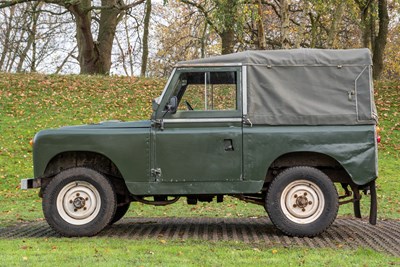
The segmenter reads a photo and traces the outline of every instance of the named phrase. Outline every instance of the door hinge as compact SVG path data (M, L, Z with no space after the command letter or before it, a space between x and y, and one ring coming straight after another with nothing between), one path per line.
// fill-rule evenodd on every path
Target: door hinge
M253 125L251 121L248 117L244 116L242 121L244 125L249 125L251 128Z
M161 177L162 173L160 168L155 168L157 169L151 169L151 175L156 178L157 178Z

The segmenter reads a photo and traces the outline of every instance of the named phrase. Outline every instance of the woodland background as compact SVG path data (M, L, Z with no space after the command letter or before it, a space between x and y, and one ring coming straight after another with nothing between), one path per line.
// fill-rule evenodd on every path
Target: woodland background
M50 74L70 74L70 73L159 77L166 77L177 61L255 49L326 48L348 48L369 47L373 55L374 78L396 79L400 77L400 14L400 0L313 0L309 1L291 0L134 0L0 0L0 72L38 72Z

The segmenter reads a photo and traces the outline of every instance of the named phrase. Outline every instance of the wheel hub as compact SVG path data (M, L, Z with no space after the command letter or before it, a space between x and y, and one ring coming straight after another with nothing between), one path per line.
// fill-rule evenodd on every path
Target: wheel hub
M308 200L306 196L299 196L298 198L297 196L296 203L297 207L301 208L305 208L308 204Z
M304 224L309 223L315 221L319 217L322 212L324 205L323 193L322 193L321 189L311 182L306 180L298 180L291 183L286 187L282 193L281 198L281 206L283 211L288 218L289 219L297 223Z
M80 209L84 207L85 206L85 202L86 202L84 198L82 197L77 197L73 200L73 204L75 208Z
M83 181L76 181L68 184L61 190L57 198L57 208L59 212L61 217L67 222L76 225L82 225L87 223L91 221L96 217L100 210L101 202L100 194L96 188L91 184L87 182Z

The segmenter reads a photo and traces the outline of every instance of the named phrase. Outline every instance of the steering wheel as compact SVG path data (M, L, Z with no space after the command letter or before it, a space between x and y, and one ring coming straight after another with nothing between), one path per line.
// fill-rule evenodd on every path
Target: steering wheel
M184 102L187 107L188 110L193 110L193 108L189 102L185 100Z

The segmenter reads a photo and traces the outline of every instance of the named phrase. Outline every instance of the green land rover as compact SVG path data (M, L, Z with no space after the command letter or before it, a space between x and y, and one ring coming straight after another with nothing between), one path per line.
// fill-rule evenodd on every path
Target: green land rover
M329 227L335 219L340 204L353 203L355 216L360 217L360 191L371 194L370 223L376 224L377 205L375 182L377 175L377 116L373 98L370 53L368 49L336 50L298 49L297 50L251 51L182 62L175 66L161 96L153 101L153 113L150 120L133 122L109 121L93 124L40 131L33 139L34 178L21 180L21 189L40 188L39 196L43 198L43 212L49 225L64 236L92 236L124 216L132 201L155 205L173 204L181 197L186 199L188 204L213 201L222 202L225 195L264 206L272 223L288 236L311 237L319 234ZM336 184L343 187L344 195L339 197Z

